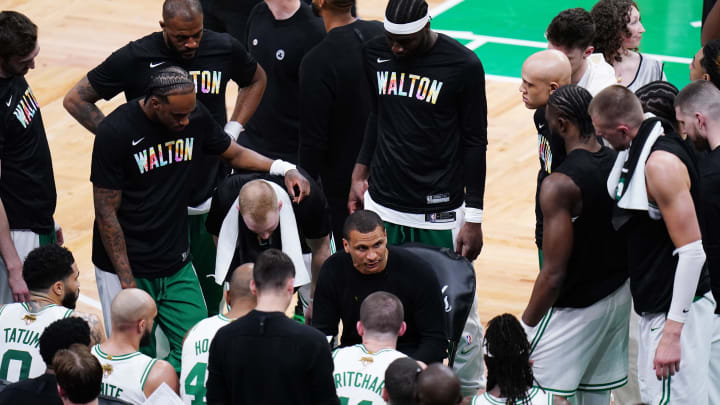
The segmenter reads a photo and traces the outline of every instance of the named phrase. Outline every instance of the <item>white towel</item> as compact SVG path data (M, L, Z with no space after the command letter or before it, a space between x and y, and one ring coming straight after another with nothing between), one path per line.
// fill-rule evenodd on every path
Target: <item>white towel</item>
M282 204L280 211L280 222L282 251L290 257L295 267L295 278L294 283L296 287L310 283L310 276L304 261L296 222L290 199L286 191L278 185L270 181L263 180L273 188L278 199ZM215 279L217 284L222 285L228 272L235 251L238 235L240 215L238 208L238 199L237 197L224 218L219 234L216 258Z
M620 208L632 210L639 210L648 211L649 204L645 179L645 166L653 145L664 132L662 124L658 121L651 131L642 149L633 174L628 183L623 185L627 190L617 204ZM618 184L625 164L629 156L630 150L629 148L618 153L616 160L607 181L607 190L612 199L616 199L618 191Z
M200 215L208 213L211 207L212 200L212 196L205 201L199 205L192 207L188 206L187 208L188 212L188 215Z

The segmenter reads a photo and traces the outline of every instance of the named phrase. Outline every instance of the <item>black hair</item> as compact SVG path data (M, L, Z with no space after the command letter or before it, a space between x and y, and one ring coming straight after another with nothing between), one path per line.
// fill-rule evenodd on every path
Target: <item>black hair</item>
M360 307L360 316L359 318L362 323L365 330L378 333L397 333L401 327L404 317L404 310L403 305L399 298L393 294L383 291L377 291L365 297Z
M353 231L357 231L361 233L369 233L380 227L384 229L384 223L378 214L373 211L367 210L357 210L346 218L343 228L343 238L349 241L350 239L349 234Z
M356 1L354 0L327 0L326 2L328 6L337 10L343 11L346 12L350 12L352 8L356 5Z
M103 370L97 358L91 354L88 347L78 344L74 344L69 348L58 351L53 361L52 365L55 371L58 385L63 389L64 393L71 402L78 403L87 403L96 399L100 394L103 374Z
M579 128L581 137L587 139L594 135L594 128L588 110L592 97L587 90L579 86L570 84L560 87L550 95L547 104L557 115L566 119L571 122Z
M24 56L29 54L34 50L37 43L38 28L26 15L13 11L5 11L0 12L0 44L3 44L0 48L0 58L6 59L15 56Z
M720 39L716 39L708 42L703 48L703 58L701 64L706 73L710 76L710 80L716 87L720 88Z
M386 390L389 398L389 402L395 405L415 405L415 390L417 382L417 378L421 371L421 369L416 360L409 357L403 357L392 361L385 371L385 383L384 387Z
M677 129L677 122L674 107L674 101L679 91L673 84L665 81L658 80L649 83L643 86L634 93L640 101L644 112L649 112L668 121Z
M288 279L294 277L295 273L295 269L292 260L284 253L277 249L268 249L258 256L253 269L253 279L257 289L261 291L283 289Z
M546 37L552 44L569 48L579 48L584 50L593 43L595 32L595 25L589 12L582 8L571 8L563 11L553 18L546 31Z
M527 398L527 392L533 385L533 377L532 368L529 362L530 354L530 345L524 330L517 319L512 314L504 314L495 317L489 321L484 338L486 351L485 358L488 373L487 380L487 387L488 391L498 386L501 392L501 396L507 399L507 405L514 404Z
M428 5L425 0L390 0L386 8L385 13L386 18L393 23L398 24L403 24L412 22L422 19L428 12Z
M150 77L150 80L145 90L145 103L151 97L155 97L159 99L164 103L168 102L167 96L175 94L184 94L195 91L195 85L185 70L176 66L169 66L158 71Z
M91 341L89 324L83 319L78 317L68 317L56 321L47 326L40 336L39 343L39 350L42 358L46 365L51 366L53 358L57 351L68 348L73 344L77 343L89 346Z
M36 248L29 253L23 264L23 277L30 291L39 291L46 290L52 286L55 282L64 280L73 274L73 270L72 266L75 261L71 251L54 243Z
M162 9L162 17L164 22L177 17L186 20L191 20L198 16L202 16L203 14L202 6L199 0L165 0Z

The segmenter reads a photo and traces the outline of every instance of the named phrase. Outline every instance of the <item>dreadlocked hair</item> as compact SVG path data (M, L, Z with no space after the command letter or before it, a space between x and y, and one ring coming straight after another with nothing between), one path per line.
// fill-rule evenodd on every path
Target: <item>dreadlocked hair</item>
M386 8L385 15L388 20L396 24L403 24L413 22L419 20L427 14L428 10L428 5L425 0L390 0Z
M594 43L595 51L603 54L606 61L612 65L616 62L622 61L622 57L620 53L624 39L631 35L627 26L630 21L630 11L632 7L639 9L636 3L631 0L601 0L594 5L590 13L595 24L596 29Z
M677 129L677 124L674 106L674 101L679 91L673 84L665 81L658 80L649 83L643 86L635 92L636 95L640 101L644 112L649 112L668 121Z
M720 88L720 39L716 39L707 43L703 48L703 58L701 64L704 69L709 76L711 81L716 87Z
M591 94L585 89L579 86L570 84L560 87L550 95L547 105L552 108L557 115L566 119L578 127L580 131L580 135L582 139L587 139L594 135L594 127L588 111L589 104L592 100Z
M508 400L506 404L511 405L519 401L523 403L530 403L526 393L533 385L533 373L529 362L530 352L530 345L524 330L517 319L512 315L508 313L494 317L488 324L485 334L485 347L486 351L485 360L488 372L487 381L488 391L496 386L500 388L501 395Z
M177 94L184 94L195 90L195 85L185 70L176 66L172 66L161 69L152 75L145 91L145 101L154 96L167 104L167 96Z

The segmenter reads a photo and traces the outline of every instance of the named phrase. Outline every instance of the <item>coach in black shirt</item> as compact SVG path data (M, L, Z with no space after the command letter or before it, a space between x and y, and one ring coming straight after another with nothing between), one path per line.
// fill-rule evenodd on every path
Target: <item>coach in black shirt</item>
M299 165L305 169L315 178L320 178L330 207L333 233L336 247L342 246L342 226L348 214L347 200L353 166L361 146L364 130L372 103L371 87L367 81L358 79L365 76L362 43L384 33L381 22L373 21L363 21L352 16L351 11L355 0L328 0L313 3L313 10L322 17L328 32L327 37L306 55L300 67L300 87L301 107Z
M323 39L325 32L321 19L313 15L310 6L298 0L287 2L276 0L268 0L259 3L251 12L247 22L247 50L266 69L268 77L267 86L260 105L238 140L241 144L272 158L280 158L294 163L298 162L298 139L300 112L300 104L306 102L299 97L299 70L301 61L307 52Z
M287 318L284 313L292 299L295 269L289 257L276 249L270 249L259 256L254 266L251 290L257 297L257 307L247 315L218 330L210 346L206 397L208 405L231 404L306 404L310 405L339 404L332 376L333 362L329 348L324 336L316 330Z
M376 291L385 291L395 294L403 304L407 329L404 335L399 337L397 349L411 357L429 363L442 361L445 356L446 340L441 287L432 270L421 259L399 247L387 247L384 224L378 215L372 211L358 210L347 218L344 227L344 252L337 252L325 262L319 276L314 302L312 325L329 336L337 335L339 320L345 325L355 325L359 318L360 305L367 296ZM362 342L355 328L344 326L340 346L350 346Z

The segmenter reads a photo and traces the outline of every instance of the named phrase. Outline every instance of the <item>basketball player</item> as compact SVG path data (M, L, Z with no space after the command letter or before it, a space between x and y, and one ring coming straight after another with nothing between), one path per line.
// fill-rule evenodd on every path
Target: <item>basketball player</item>
M384 33L382 24L376 21L367 21L355 18L351 12L356 0L316 0L312 5L314 11L321 16L328 32L327 36L304 57L300 69L300 91L301 103L299 147L299 165L308 171L313 178L320 179L330 207L335 250L342 246L342 227L348 214L347 201L353 167L361 146L366 123L370 111L372 93L369 81L357 79L365 76L362 46L364 42ZM341 59L335 56L342 54Z
M62 234L59 228L56 234L53 216L56 205L56 190L50 152L38 102L24 76L35 67L35 59L39 52L37 37L37 26L24 15L13 11L1 11L0 16L0 61L0 164L2 171L0 184L0 305L13 302L24 302L30 299L27 285L22 276L22 261L33 248L57 241L62 245Z
M287 162L270 160L235 143L212 118L207 109L195 100L195 86L186 72L177 66L159 69L150 81L145 98L132 100L116 109L99 126L94 144L91 170L96 218L93 239L93 262L96 267L96 279L107 328L110 317L109 308L113 298L122 288L139 287L153 296L158 307L158 323L169 340L169 360L179 372L182 340L187 330L208 315L190 258L186 234L187 218L183 213L190 197L188 180L196 168L194 158L203 154L218 155L234 167L286 175L285 182L295 201L301 201L308 193L308 181ZM154 333L151 347L142 348L154 357ZM301 192L295 197L295 187Z
M246 46L249 52L268 72L267 89L256 112L248 122L246 129L238 140L242 145L275 159L279 158L294 163L298 161L298 138L300 114L300 105L307 101L299 97L299 72L300 64L305 54L323 39L325 32L322 20L314 15L309 5L299 0L266 0L258 3L252 10L247 20Z
M690 80L708 80L714 83L716 87L720 85L720 65L718 62L718 57L720 57L720 39L710 41L706 44L695 54L691 63L689 66L690 74Z
M404 320L403 307L400 301L395 295L381 291L368 295L363 301L360 308L360 319L356 325L358 333L362 338L362 344L356 345L335 350L333 354L334 364L334 377L336 392L342 403L354 404L365 403L381 403L386 400L382 397L386 368L396 359L406 357L403 353L395 350L398 336L404 333L406 326ZM357 384L358 379L362 379L362 384Z
M172 391L178 392L178 377L172 365L166 361L152 358L139 352L139 347L147 345L152 332L154 319L158 313L155 303L150 295L138 288L129 288L118 293L113 300L111 311L112 333L106 342L92 347L91 352L101 362L103 373L101 394L111 398L115 398L137 405L141 404L163 383L167 384Z
M711 287L714 297L720 297L720 233L717 226L720 216L720 121L718 117L720 110L720 90L709 82L697 81L685 87L678 95L675 101L677 118L683 131L699 151L708 151L700 166L701 171L703 220L702 227L703 243L711 278ZM709 383L709 404L720 404L720 309L716 308L713 322L714 326L711 349Z
M110 100L122 91L127 101L143 96L152 75L160 69L171 65L180 66L190 74L198 100L208 109L217 123L225 126L226 132L236 139L260 102L266 85L266 77L263 70L244 48L242 43L226 34L221 34L203 29L203 19L202 10L198 0L167 0L163 3L161 27L163 31L153 33L130 43L119 49L91 71L72 88L65 97L64 105L68 112L93 134L97 133L99 124L105 117L95 104L100 99ZM229 172L216 157L199 154L195 157L197 169L193 171L190 178L191 186L188 214L188 230L193 264L197 271L207 306L214 313L222 296L222 289L205 275L214 273L215 247L204 226L212 194L217 185ZM235 107L228 122L225 96L227 85L231 80L239 86Z
M60 350L54 358L52 364L57 376L57 391L64 405L97 405L101 389L103 373L103 369L98 361L88 350L87 346L79 344L75 344L66 349Z
M651 113L657 117L667 120L677 132L679 130L674 109L674 100L678 93L678 89L671 83L664 81L655 81L647 84L638 89L635 93L641 103L644 113Z
M539 202L540 187L542 182L562 161L565 155L564 146L561 139L553 135L545 120L544 107L551 93L561 86L570 84L572 68L567 58L562 52L555 50L544 50L536 53L527 58L523 64L521 73L522 82L519 88L525 108L535 110L534 121L538 134L538 145L540 168L538 172L535 203L536 224L535 231L535 241L538 248L540 265L542 268L542 252L543 220Z
M365 65L374 95L363 146L353 172L348 206L350 213L362 207L377 212L386 223L388 245L414 241L451 249L471 260L478 256L482 247L482 212L485 182L487 135L487 109L483 66L475 54L450 37L431 30L427 3L423 0L389 0L385 14L385 37L376 37L365 44ZM460 342L455 363L464 389L470 394L484 384L480 344L482 332L475 299L472 309Z
M563 138L566 152L565 160L543 181L539 198L544 220L543 262L522 320L530 341L534 377L543 389L564 396L575 396L578 404L610 404L610 390L627 384L629 319L631 302L629 289L626 248L619 233L614 230L611 222L614 202L607 192L606 181L616 157L616 153L598 142L587 110L592 97L588 91L576 85L565 85L551 94L545 107L546 121L554 135Z
M102 342L106 337L97 316L73 311L79 295L79 272L72 254L66 249L54 244L38 247L29 253L24 263L23 277L29 287L30 297L29 302L8 304L0 307L0 323L4 333L0 339L0 379L12 382L37 377L46 371L46 364L39 350L40 337L45 328L56 320L74 316L84 319L90 325L93 344Z
M705 261L697 212L700 208L699 178L693 151L670 127L655 119L643 120L642 108L635 95L625 87L614 85L597 94L590 105L589 112L597 134L607 140L619 153L608 181L608 191L617 201L618 208L613 217L613 225L622 232L627 241L631 289L635 310L640 315L638 369L639 383L642 400L649 403L706 403L708 394L708 363L715 301L710 293L710 282Z
M593 96L606 87L617 83L613 67L606 62L602 54L594 53L594 47L592 43L595 33L595 25L589 12L582 8L572 8L561 12L552 20L546 31L546 37L548 41L548 48L559 50L566 55L571 65L571 84L575 84L588 90Z
M460 381L451 369L440 363L430 365L418 375L416 398L418 405L451 405L460 404L463 398L460 393Z
M182 368L180 376L180 395L186 405L205 403L208 355L210 343L218 330L236 319L246 315L256 306L256 298L250 290L250 283L252 279L253 263L248 263L240 266L233 271L230 279L229 288L225 292L225 301L231 310L226 314L220 314L201 321L189 330L183 344L182 359Z

